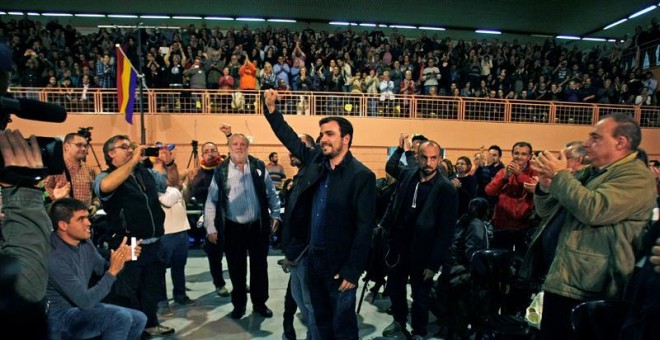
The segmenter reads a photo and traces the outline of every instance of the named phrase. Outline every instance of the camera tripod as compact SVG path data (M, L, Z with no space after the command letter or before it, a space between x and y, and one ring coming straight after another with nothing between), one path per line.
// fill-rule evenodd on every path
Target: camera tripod
M193 162L195 168L199 167L198 145L198 140L192 140L191 147L192 145L192 150L188 161L187 168L189 169L192 162L194 161L194 164Z
M92 131L93 127L80 127L78 133L80 135L85 138L89 147L95 160L96 164L100 171L103 171L99 161L92 144L91 129ZM86 162L86 155L83 161Z

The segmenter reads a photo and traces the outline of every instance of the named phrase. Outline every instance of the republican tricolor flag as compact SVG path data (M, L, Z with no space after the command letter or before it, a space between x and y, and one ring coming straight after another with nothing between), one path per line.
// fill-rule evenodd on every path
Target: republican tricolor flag
M116 47L116 78L119 112L125 115L125 118L128 123L132 124L135 99L135 92L137 84L137 74L130 61L126 56L120 47Z

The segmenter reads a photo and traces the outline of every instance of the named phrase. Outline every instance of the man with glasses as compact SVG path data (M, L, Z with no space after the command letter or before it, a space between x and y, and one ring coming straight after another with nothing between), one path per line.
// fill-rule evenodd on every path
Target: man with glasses
M46 179L45 188L52 200L68 197L74 198L81 201L87 206L91 216L93 216L100 206L100 200L94 195L92 185L96 176L92 168L84 163L84 161L89 145L86 139L81 135L77 133L70 133L65 136L63 145L64 151L65 170L63 174L50 176Z
M109 169L99 174L94 183L94 191L101 200L107 215L110 228L108 242L112 250L119 245L124 236L136 238L141 245L142 251L138 260L127 263L123 271L118 277L107 302L130 308L141 310L147 317L145 335L152 336L166 335L174 333L174 329L160 325L157 316L158 302L165 293L164 278L166 269L158 254L161 246L160 239L164 232L164 212L158 199L158 194L166 191L166 182L179 183L179 177L176 165L169 150L165 147L161 148L158 158L165 168L166 176L146 167L141 163L147 158L141 154L146 146L133 147L128 137L124 135L116 135L107 140L103 147L103 154Z

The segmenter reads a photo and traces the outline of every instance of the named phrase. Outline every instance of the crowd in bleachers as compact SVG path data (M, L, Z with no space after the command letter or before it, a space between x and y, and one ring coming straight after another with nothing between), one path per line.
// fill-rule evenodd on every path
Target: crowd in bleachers
M647 30L639 27L634 35L618 42L583 48L577 44L560 44L552 38L541 42L525 42L490 39L465 41L424 34L415 38L396 32L386 34L378 28L361 32L345 29L317 32L309 28L297 33L286 28L226 29L192 25L180 30L162 29L146 29L139 31L146 58L142 64L147 88L237 89L246 90L275 88L280 90L396 94L416 94L532 100L545 100L610 104L658 105L657 81L651 72L644 72L640 66L645 62L652 66L657 63L658 23L655 18ZM115 88L115 44L119 44L137 69L139 61L137 30L100 28L97 32L84 34L68 23L65 27L55 19L45 24L27 18L0 22L0 40L6 40L13 49L14 70L11 85L26 87L95 88ZM640 54L637 49L642 45L647 47Z

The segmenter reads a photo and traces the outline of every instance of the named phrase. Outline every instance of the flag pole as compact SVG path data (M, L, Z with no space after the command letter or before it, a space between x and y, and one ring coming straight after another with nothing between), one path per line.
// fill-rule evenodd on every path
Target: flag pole
M143 56L142 43L141 32L143 24L141 21L137 26L137 30L138 38L137 36L138 48L138 65L139 93L140 97L139 106L140 110L141 132L141 145L146 145L146 131L144 117L144 98L143 94L144 80L144 75L142 72L142 62Z

